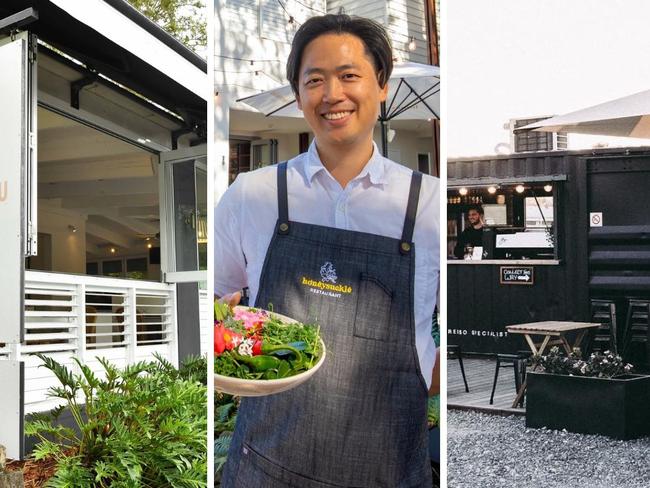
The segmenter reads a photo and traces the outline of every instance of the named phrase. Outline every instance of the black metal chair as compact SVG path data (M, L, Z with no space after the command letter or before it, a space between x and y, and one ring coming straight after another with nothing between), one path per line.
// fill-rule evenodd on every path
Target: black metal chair
M650 362L650 300L646 299L632 298L628 298L626 320L621 347L621 355L628 360L638 363L640 362L646 364Z
M466 392L469 392L468 382L467 381L463 363L461 345L447 345L447 359L458 359L459 363Z
M616 305L613 300L605 299L591 299L591 316L592 322L601 324L601 327L597 329L591 343L590 351L585 351L588 353L592 351L603 351L608 350L618 355L618 349L616 311Z
M496 354L496 363L494 380L489 403L492 406L494 402L494 396L498 379L499 371L501 368L512 367L514 370L515 390L518 394L526 378L526 370L528 361L531 355L531 353L527 351L523 351L515 354ZM523 406L523 396L518 405Z

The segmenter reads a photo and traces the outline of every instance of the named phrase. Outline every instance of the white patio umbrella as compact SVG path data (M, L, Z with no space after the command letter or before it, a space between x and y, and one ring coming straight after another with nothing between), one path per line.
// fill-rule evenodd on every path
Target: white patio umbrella
M440 68L436 66L408 62L395 64L393 71L388 83L389 87L387 101L381 104L379 119L382 130L382 153L386 157L388 143L386 123L391 120L421 120L439 118L440 108ZM298 110L293 92L290 85L283 86L236 100L246 104L267 116L303 117L302 111Z
M650 89L642 92L603 103L563 115L553 117L524 126L516 130L533 130L549 132L564 132L625 137L650 138Z

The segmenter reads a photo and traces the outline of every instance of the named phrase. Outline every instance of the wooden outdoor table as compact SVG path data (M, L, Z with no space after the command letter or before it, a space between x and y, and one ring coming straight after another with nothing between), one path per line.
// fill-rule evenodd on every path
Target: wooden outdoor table
M533 354L542 356L548 346L561 345L569 356L572 353L574 348L579 347L589 329L601 327L601 323L572 322L568 321L547 321L513 325L505 327L509 334L523 334ZM520 389L512 405L513 409L520 403L525 393L527 380L525 380ZM575 341L572 345L567 341L566 334L574 331L578 331ZM535 342L531 336L542 336L541 342ZM533 370L538 366L535 363Z

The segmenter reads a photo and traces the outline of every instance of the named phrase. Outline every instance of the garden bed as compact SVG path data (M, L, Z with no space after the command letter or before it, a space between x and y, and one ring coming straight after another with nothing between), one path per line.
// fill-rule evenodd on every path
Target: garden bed
M14 460L7 463L7 471L23 471L24 483L24 488L41 488L46 486L46 482L54 475L56 468L56 461L52 458L48 459L36 461L32 459L21 461Z
M34 415L26 424L25 433L38 441L27 461L12 461L8 469L23 472L25 487L30 488L52 485L77 487L112 486L116 482L136 486L207 486L207 421L206 416L207 384L207 364L205 358L190 358L178 369L161 357L153 362L142 362L119 369L102 359L105 374L99 377L78 361L79 375L48 357L40 355L45 367L54 373L61 385L50 388L49 394L64 401L64 405L45 414ZM71 424L59 422L64 412L74 420Z

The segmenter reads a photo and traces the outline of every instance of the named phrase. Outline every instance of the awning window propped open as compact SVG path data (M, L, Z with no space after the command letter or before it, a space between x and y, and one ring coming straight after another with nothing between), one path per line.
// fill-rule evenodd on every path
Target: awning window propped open
M82 2L71 0L4 0L0 6L0 19L31 7L37 11L39 20L29 26L32 31L49 44L82 62L89 67L183 117L188 125L204 124L207 118L206 102L209 92L206 62L136 10L123 0L86 0Z

